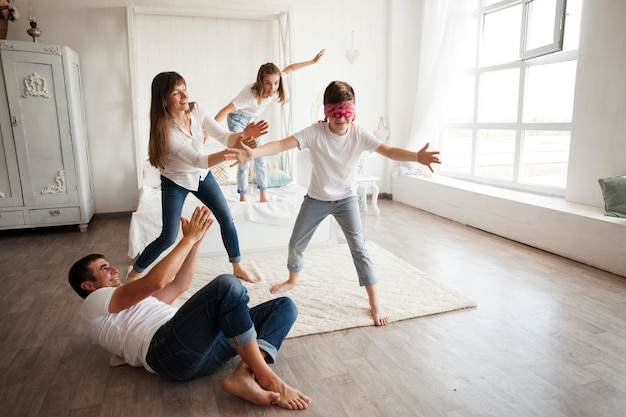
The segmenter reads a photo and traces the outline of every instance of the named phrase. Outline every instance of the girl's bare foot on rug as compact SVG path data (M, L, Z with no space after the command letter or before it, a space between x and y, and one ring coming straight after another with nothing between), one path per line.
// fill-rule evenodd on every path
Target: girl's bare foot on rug
M366 285L365 288L367 292L368 297L372 315L374 322L375 326L386 326L389 322L389 317L384 310L380 304L377 296L376 289L375 285Z
M261 280L257 277L251 274L242 267L240 262L239 262L231 264L233 265L233 275L242 280L245 281L252 283L256 283L260 281Z
M291 279L280 284L274 286L270 288L270 293L275 294L281 293L289 290L293 288L297 285L297 282L292 282Z
M267 405L276 404L280 402L281 397L280 393L266 390L261 387L255 380L252 371L242 360L233 371L222 381L221 386L224 391L257 405Z
M261 388L273 392L279 393L279 400L273 404L291 410L302 410L307 408L311 402L310 398L299 391L289 386L276 375L274 374L264 381L257 377L257 382Z

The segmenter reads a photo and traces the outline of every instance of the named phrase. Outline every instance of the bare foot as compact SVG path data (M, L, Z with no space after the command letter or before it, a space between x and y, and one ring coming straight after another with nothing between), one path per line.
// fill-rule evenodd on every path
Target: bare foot
M264 390L255 380L251 369L242 360L233 371L222 381L221 386L224 391L257 405L268 405L280 403L280 394L276 392Z
M390 319L381 306L378 303L374 304L370 304L372 316L374 320L374 324L377 326L384 326L388 324Z
M380 303L379 303L375 284L370 285L366 285L365 287L368 297L373 319L376 326L386 326L389 322L389 317L383 309Z
M269 196L268 198L266 190L260 190L260 202L269 202Z
M261 280L257 277L251 274L247 271L241 267L240 263L233 263L233 275L234 275L238 278L251 283L256 283L260 281Z
M131 266L131 268L127 275L126 279L126 283L132 282L140 277L140 273L136 272Z
M273 404L291 410L302 410L307 408L311 402L310 398L299 391L289 386L277 376L275 374L266 381L261 381L257 377L257 382L260 387L269 391L279 393L279 400Z
M246 194L240 194L240 202L244 202L247 201L246 196Z
M274 286L270 288L270 293L275 294L287 291L293 288L297 285L297 282L290 280L288 280L280 284Z

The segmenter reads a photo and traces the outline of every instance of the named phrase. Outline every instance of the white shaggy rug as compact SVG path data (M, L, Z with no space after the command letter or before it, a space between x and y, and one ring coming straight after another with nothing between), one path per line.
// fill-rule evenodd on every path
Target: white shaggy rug
M304 253L304 268L299 277L299 285L287 292L273 296L269 291L270 287L287 279L288 273L286 266L287 250L248 253L243 256L243 265L262 280L257 284L244 283L250 294L250 307L279 296L286 295L293 299L299 310L298 318L287 338L373 325L365 289L359 286L357 276L347 244L309 246ZM396 321L476 306L475 302L441 283L428 277L424 273L371 242L366 244L378 278L377 291L383 307L392 321ZM222 273L232 273L232 269L225 256L199 258L196 275L191 288L180 297L173 305L179 305L210 280Z

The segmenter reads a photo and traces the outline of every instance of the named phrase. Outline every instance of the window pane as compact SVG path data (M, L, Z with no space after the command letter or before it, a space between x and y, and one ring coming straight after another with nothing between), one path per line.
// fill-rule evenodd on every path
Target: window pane
M526 50L530 50L553 43L556 6L556 0L535 0L528 3L528 17L527 29Z
M473 119L475 75L464 75L452 79L449 87L447 93L444 111L445 119L449 122L471 122Z
M566 7L565 29L563 50L577 50L579 46L579 39L581 19L582 0L567 0Z
M477 139L478 151L476 175L487 178L510 181L513 180L514 171L515 149L515 131L509 130L479 130Z
M567 176L570 141L570 131L526 131L524 137L520 175L520 182L530 184L565 188Z
M456 62L453 64L455 68L463 69L476 67L477 36L478 18L473 18L462 28L463 34L461 41L462 43L458 48L458 57L456 57Z
M524 109L524 122L571 122L572 117L576 70L576 61L571 60L557 63L529 67L526 85L526 93Z
M519 81L519 68L507 70L484 72L480 78L479 93L478 121L483 123L504 122L513 122L517 120Z
M516 61L519 57L521 33L522 5L513 6L485 15L484 21L481 66L485 66Z
M471 173L472 151L472 129L445 129L441 142L441 158L445 163L445 169L447 172L469 174Z

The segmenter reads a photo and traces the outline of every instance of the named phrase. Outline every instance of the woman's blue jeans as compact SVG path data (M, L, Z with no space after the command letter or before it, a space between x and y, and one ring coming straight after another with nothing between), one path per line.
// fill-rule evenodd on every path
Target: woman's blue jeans
M249 299L246 289L239 279L229 274L224 274L217 277L191 297L177 312L173 317L158 330L153 337L146 358L148 363L156 373L178 380L187 380L214 373L237 354L235 347L244 346L256 339L260 349L267 353L266 362L273 363L276 359L278 350L291 328L297 317L297 308L290 298L284 297L273 299L250 309L248 305Z
M256 122L258 118L247 117L239 113L233 113L235 112L227 114L227 122L230 132L243 132L247 125L252 122ZM264 157L254 159L256 174L257 189L262 190L266 190L268 185L267 178L267 171ZM240 194L246 194L248 190L249 161L248 162L238 164L237 181L237 192ZM257 147L262 145L261 139L257 138Z
M162 211L162 231L159 237L147 246L135 262L132 268L137 272L142 272L176 241L180 230L180 218L184 201L190 191L161 175ZM237 232L231 212L218 183L210 171L204 180L199 182L198 191L191 191L197 198L211 210L219 225L223 243L231 263L240 262L241 258Z
M368 253L362 231L362 224L357 200L355 196L335 201L321 201L305 195L292 232L289 243L287 268L292 272L300 272L303 268L303 253L320 223L331 214L337 221L343 232L350 250L359 281L360 286L372 285L377 283L372 263Z

